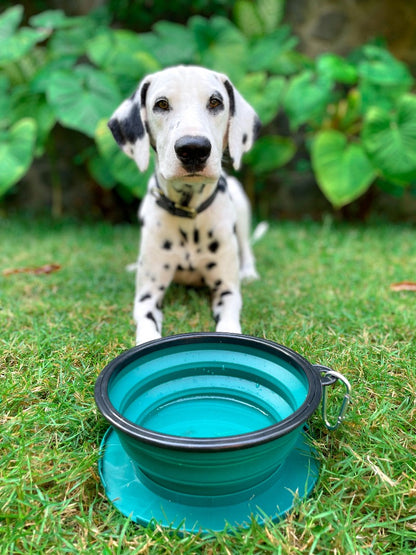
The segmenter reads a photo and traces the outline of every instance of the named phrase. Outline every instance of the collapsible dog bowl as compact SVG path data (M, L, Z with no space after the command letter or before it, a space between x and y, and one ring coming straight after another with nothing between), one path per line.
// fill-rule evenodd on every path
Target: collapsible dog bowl
M150 342L128 350L108 364L98 377L95 388L95 400L100 411L112 426L104 437L100 462L100 474L107 496L120 511L134 521L145 524L155 520L164 526L182 527L186 530L222 530L226 524L247 526L252 515L259 520L278 518L291 508L296 497L306 497L318 479L318 464L304 432L304 425L319 405L324 386L333 383L339 375L324 367L314 366L294 351L270 341L243 335L216 333L195 333L174 336ZM343 411L348 398L346 394Z

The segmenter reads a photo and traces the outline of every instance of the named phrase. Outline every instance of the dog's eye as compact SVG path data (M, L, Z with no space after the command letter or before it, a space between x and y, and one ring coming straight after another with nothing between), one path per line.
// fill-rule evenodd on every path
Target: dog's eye
M214 95L212 96L211 96L208 102L208 109L213 110L223 107L223 102L221 98L215 95Z
M170 110L170 106L169 102L166 98L162 98L157 101L156 102L154 106L154 110L159 111L168 111Z

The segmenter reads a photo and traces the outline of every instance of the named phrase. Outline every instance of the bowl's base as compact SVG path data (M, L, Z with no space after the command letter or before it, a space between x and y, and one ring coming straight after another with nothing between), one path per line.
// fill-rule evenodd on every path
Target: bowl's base
M284 463L272 477L267 480L267 484L262 484L245 492L224 496L185 496L174 491L149 487L147 480L141 478L136 472L133 464L123 449L115 432L110 428L103 439L99 467L100 475L107 497L122 514L139 524L146 525L155 520L162 526L191 532L204 531L222 531L227 525L248 527L252 517L262 523L268 519L275 520L285 515L293 506L296 499L308 497L319 477L319 464L314 455L313 449L308 443L306 437L302 435Z

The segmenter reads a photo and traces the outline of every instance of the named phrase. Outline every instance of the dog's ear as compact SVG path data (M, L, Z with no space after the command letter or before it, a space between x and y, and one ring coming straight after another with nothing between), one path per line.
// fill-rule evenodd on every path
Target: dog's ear
M224 85L228 93L230 109L230 116L228 132L228 146L234 169L239 169L242 157L245 152L249 151L258 135L261 125L260 121L254 110L236 89L225 76Z
M123 102L115 111L109 120L108 125L117 143L127 155L135 161L138 167L142 172L146 170L149 164L150 146L150 140L147 126L146 105L146 95L151 80L145 79L131 97Z

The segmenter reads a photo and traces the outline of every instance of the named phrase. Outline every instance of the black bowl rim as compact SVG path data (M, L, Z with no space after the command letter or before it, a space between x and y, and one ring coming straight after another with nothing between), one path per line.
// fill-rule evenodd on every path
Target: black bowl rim
M289 348L269 340L242 334L211 332L196 332L192 333L174 335L151 341L126 350L106 365L99 375L96 381L94 394L97 407L106 420L118 431L146 444L161 448L198 452L211 452L244 449L264 444L277 439L291 432L305 423L318 407L322 396L322 385L319 370L298 353ZM289 416L277 423L265 428L244 434L212 438L201 438L174 436L149 430L135 424L120 414L114 407L109 399L108 390L109 382L114 373L118 373L126 366L141 356L147 355L166 347L195 344L196 343L225 343L231 345L247 345L279 356L296 368L304 371L309 383L309 388L305 399L301 406Z

